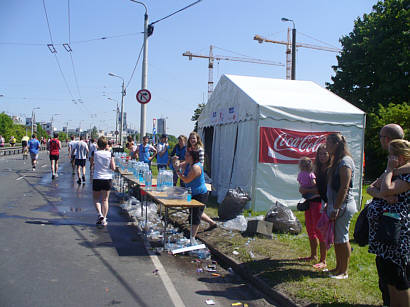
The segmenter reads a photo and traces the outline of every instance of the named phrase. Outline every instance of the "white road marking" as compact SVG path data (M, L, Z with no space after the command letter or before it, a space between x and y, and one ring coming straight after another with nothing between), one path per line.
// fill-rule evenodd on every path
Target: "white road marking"
M18 178L15 180L18 181L24 178L26 176L22 176Z
M150 255L150 257L155 267L158 271L158 275L159 275L171 299L175 307L183 307L185 306L182 300L174 286L171 280L162 264L156 255Z
M148 251L149 256L153 263L155 268L156 268L156 272L160 277L175 307L185 307L185 305L182 300L177 291L165 269L159 259L152 251L150 247L150 245L147 239L143 237L144 246L145 246L147 253ZM138 226L140 232L142 231L141 230Z
M40 167L46 167L48 165L46 164L45 164Z

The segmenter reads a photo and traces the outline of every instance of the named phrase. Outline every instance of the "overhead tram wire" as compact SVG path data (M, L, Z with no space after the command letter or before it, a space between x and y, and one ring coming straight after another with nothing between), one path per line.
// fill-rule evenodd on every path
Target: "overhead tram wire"
M61 67L60 63L56 54L56 52L52 52L54 56L59 69L61 75L64 81L66 87L72 99L74 100L74 97L70 89L67 81ZM51 43L54 45L53 36L52 38L51 28L49 22L47 11L45 3L45 0L43 0L43 6L45 14L45 16L49 33Z
M152 25L159 22L172 16L195 5L202 1L203 0L199 0L195 2L190 4L187 6L168 15L162 18L151 23L149 24Z
M125 88L127 89L129 86L131 82L134 75L135 71L140 59L142 51L143 51L144 44L142 44L137 60L135 64L131 75L129 80L128 80L127 84Z
M71 97L72 101L74 102L76 101L72 92L70 88L66 78L64 74L61 66L56 53L57 53L54 48L54 41L52 35L51 29L49 21L46 7L45 0L43 0L43 6L48 29L51 43L53 47L54 51L54 52L50 49L49 45L47 45L54 56L59 69L61 75L64 81L64 83L68 92Z
M101 40L107 40L117 38L132 36L136 36L144 33L139 32L137 33L132 33L116 35L99 37L99 38L88 39L86 40L73 41L70 43L74 45L78 44L81 44L93 42ZM38 43L18 42L1 42L0 40L0 45L8 45L29 46L40 46L42 47L47 46L47 43ZM55 43L52 45L57 46L62 46L65 44L63 43Z
M70 0L67 0L68 8L67 6L68 14L68 40L69 44L68 45L68 50L64 45L64 47L69 54L75 82L78 94L78 96L80 100L80 104L83 105L84 102L83 101L80 89L77 75L76 71L72 54L71 43L71 21L70 14L71 16L70 9ZM88 113L89 112L85 106L84 107Z

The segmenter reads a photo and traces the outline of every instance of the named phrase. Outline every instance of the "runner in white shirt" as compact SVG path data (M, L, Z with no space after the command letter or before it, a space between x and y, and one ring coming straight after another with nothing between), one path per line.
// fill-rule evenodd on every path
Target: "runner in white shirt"
M71 162L72 168L72 173L74 176L75 172L75 162L76 146L78 142L79 141L76 141L74 136L73 135L69 138L71 138L71 140L68 145L68 154Z
M75 164L77 167L77 172L78 178L77 183L81 185L81 174L82 176L82 180L83 184L85 183L86 165L87 155L89 151L88 146L84 141L84 137L80 135L80 140L77 144L76 147L76 151Z
M107 216L109 208L109 204L108 201L110 192L112 185L112 173L115 169L115 164L114 159L111 153L108 148L108 143L105 137L101 136L97 142L98 146L98 150L94 152L94 163L93 186L93 198L96 210L98 214L97 225L107 226Z

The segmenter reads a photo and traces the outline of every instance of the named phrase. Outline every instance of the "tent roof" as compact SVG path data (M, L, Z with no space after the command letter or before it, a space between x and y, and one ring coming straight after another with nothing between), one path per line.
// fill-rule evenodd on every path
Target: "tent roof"
M222 75L215 89L199 119L199 127L211 126L217 124L223 124L231 122L261 118L285 119L293 121L320 122L338 125L362 125L364 112L338 96L310 81L303 81L232 75Z

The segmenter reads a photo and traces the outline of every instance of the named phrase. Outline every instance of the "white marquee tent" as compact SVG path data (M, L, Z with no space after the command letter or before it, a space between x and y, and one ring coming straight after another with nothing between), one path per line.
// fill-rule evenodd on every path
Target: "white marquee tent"
M353 189L358 206L360 206L362 179L362 168L364 141L365 113L331 92L310 81L299 81L232 75L223 75L200 116L198 122L199 131L205 143L207 172L212 176L214 194L216 192L218 203L222 202L229 188L241 187L251 195L251 208L256 211L265 211L276 201L280 201L293 208L301 198L298 189L297 175L298 171L298 160L305 155L314 157L318 144L324 141L329 132L341 132L346 138L355 163L355 177Z

